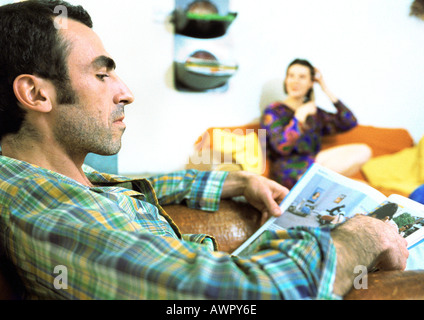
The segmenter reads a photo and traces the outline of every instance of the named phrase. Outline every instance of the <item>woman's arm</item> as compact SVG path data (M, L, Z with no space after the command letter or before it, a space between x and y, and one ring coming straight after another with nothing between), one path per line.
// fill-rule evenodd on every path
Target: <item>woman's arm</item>
M315 69L315 82L317 82L320 86L322 90L332 102L334 104L336 104L339 100L329 89L326 84L324 80L321 72L316 68Z
M334 134L339 132L343 132L353 128L357 125L357 120L355 116L351 110L339 100L339 98L331 91L329 89L324 80L321 72L317 69L315 69L315 80L320 86L322 90L332 102L337 110L336 114L323 111L322 110L320 114L322 126L322 135L329 135Z

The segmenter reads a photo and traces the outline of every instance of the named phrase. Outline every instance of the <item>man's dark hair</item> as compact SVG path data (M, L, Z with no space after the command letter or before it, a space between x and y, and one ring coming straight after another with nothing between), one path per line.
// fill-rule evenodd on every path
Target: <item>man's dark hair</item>
M19 106L13 90L13 82L20 74L29 74L38 76L45 79L51 80L56 87L58 103L71 103L74 98L73 92L70 88L70 83L66 59L68 55L68 43L60 36L58 26L55 22L56 17L65 15L69 18L82 23L92 29L92 20L88 13L80 6L75 6L63 1L31 0L17 3L0 6L0 139L10 133L16 133L20 130L26 113Z

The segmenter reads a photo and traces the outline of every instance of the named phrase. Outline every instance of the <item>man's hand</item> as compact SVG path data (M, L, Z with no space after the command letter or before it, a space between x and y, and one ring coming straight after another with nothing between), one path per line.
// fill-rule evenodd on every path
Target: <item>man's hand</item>
M228 198L238 196L244 196L247 201L253 206L262 212L262 224L271 216L281 216L281 210L279 205L287 194L288 194L289 190L276 182L262 176L248 172L242 171L238 171L234 172L230 172L224 184L221 198Z
M351 288L355 275L354 270L356 266L365 266L370 270L376 268L382 270L404 270L409 253L407 249L407 242L396 230L393 226L381 220L363 215L357 215L349 220L345 223L335 228L332 232L333 241L336 248L337 256L337 266L336 279L334 285L334 292L341 296L345 295Z

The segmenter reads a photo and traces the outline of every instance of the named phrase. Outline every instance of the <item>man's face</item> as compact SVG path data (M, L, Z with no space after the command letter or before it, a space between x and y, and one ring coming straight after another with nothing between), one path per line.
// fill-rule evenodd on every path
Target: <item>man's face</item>
M90 152L105 155L117 154L121 147L121 137L125 130L124 117L124 106L133 102L134 99L131 92L115 73L115 64L105 50L102 43L93 30L78 22L69 19L67 28L59 31L70 44L68 60L67 61L70 79L70 84L75 94L76 102L72 104L58 104L54 112L54 118L53 131L55 138L69 154L85 154Z

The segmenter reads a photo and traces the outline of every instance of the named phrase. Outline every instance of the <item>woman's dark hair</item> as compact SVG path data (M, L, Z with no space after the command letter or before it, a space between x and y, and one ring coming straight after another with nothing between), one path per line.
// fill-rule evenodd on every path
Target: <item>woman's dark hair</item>
M315 69L313 65L307 60L303 59L295 59L289 64L286 71L286 75L288 74L288 70L289 70L291 66L296 65L301 65L307 67L310 71L310 73L312 81L314 81L315 77ZM313 88L311 88L308 92L305 98L305 102L311 100L313 93ZM286 85L284 80L283 89L284 87L284 93L288 94L287 90Z
M410 11L410 16L413 16L418 18L424 20L424 0L413 0L415 1L411 4Z
M57 88L57 98L60 103L71 103L74 97L73 92L70 88L70 84L66 59L68 55L68 45L59 33L58 24L55 24L55 18L64 16L80 22L92 29L92 20L88 13L80 6L74 6L64 1L31 0L17 3L0 6L0 139L6 134L19 132L26 113L19 106L13 91L13 82L20 74L32 74L52 81Z

